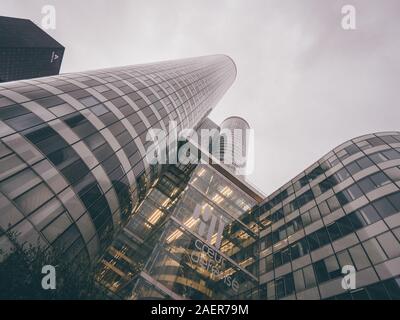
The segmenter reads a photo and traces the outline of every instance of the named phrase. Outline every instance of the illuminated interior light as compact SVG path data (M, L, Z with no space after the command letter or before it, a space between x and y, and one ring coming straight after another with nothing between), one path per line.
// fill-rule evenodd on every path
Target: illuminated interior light
M166 241L169 243L180 238L183 234L183 232L178 229L171 234L171 235L167 237ZM188 219L184 224L186 226L190 229L191 228L199 221L199 218L195 219L192 217Z
M265 220L261 223L265 226L267 226L271 224L272 222L269 220Z
M150 216L145 224L146 227L150 228L157 223L160 218L162 217L163 213L163 212L158 209L156 209L156 211Z
M217 239L218 233L217 233L213 234L213 236L211 237L211 241L210 241L212 246L213 245L215 244Z
M166 240L169 243L175 240L180 238L181 237L183 233L179 230L174 231Z
M226 270L220 273L219 277L217 278L221 279L231 275L235 272L233 268L229 267L231 268L229 268Z
M244 240L249 238L250 237L246 232L242 231L238 234L238 238L239 238Z
M212 199L212 201L216 202L214 203L220 204L224 199L223 197L218 194L216 194Z
M223 194L225 196L230 196L233 192L233 190L227 186L226 186L221 190L221 194Z
M230 242L226 242L221 249L222 252L226 252L230 250L234 247L234 244Z
M206 171L203 167L198 173L197 175L200 177L203 176Z
M195 219L192 217L188 219L184 224L186 226L189 228L190 228L196 224L199 220L199 218Z
M175 187L171 194L171 196L174 196L179 190L180 189L176 187L176 189Z
M239 264L241 267L245 267L252 263L254 260L254 258L253 257L249 257L249 258L243 261L239 262Z

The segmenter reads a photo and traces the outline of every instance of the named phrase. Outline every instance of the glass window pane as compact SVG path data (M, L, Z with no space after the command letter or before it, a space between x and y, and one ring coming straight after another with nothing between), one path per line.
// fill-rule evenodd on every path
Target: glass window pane
M336 223L330 224L332 225L327 226L327 230L331 239L332 242L340 238L341 236L341 234L339 228Z
M391 182L389 180L388 178L384 173L380 172L371 176L370 178L375 185L376 187L380 187Z
M346 168L343 168L337 172L336 175L340 181L344 181L345 180L349 177L350 177L349 173L347 172Z
M395 150L391 149L391 150L384 151L383 153L385 157L391 160L399 159L400 158L400 154Z
M48 202L39 209L29 217L31 222L40 230L44 227L51 221L55 218L59 216L65 210L60 201L55 197L53 199Z
M321 247L331 242L330 241L330 240L327 232L325 228L322 228L316 232L319 242L319 244Z
M305 283L306 288L310 288L314 286L315 286L316 283L314 271L312 265L305 267L303 270L304 277Z
M385 281L384 285L391 299L396 300L400 300L400 277L397 277L397 278Z
M381 198L383 199L378 200L373 203L373 205L376 209L379 214L384 218L385 218L395 213L396 211L396 210L392 205L386 198Z
M318 205L319 211L320 211L322 216L326 216L327 215L331 212L325 200L324 202L322 202Z
M282 278L275 281L276 283L276 295L278 299L283 298L285 295L285 286L284 279Z
M398 192L393 194L389 196L388 197L388 198L390 202L395 208L398 211L400 211L400 193Z
M48 241L51 243L61 234L67 229L70 224L71 226L71 222L70 220L66 214L62 214L55 220L48 225L43 231L43 233Z
M324 260L322 260L313 264L317 280L318 280L318 283L321 283L326 281L329 280L329 276Z
M331 212L332 212L338 209L339 207L340 209L340 204L336 197L337 196L333 196L327 200L327 203L329 207Z
M11 199L15 198L24 192L25 192L36 185L42 181L31 169L28 168L16 174L5 180L0 183L0 190L5 194Z
M367 225L362 216L359 212L355 212L351 214L350 214L347 216L349 221L350 221L353 227L353 230L356 230L361 228Z
M390 298L383 284L384 283L377 283L367 287L367 291L371 299L376 300L389 300Z
M350 254L357 270L360 270L369 266L370 266L370 263L361 245L357 245L357 246L350 248L349 251Z
M374 207L372 205L368 205L358 210L368 225L374 223L379 220L381 219Z
M369 300L369 297L366 291L367 290L362 289L351 293L352 295L354 300Z
M268 255L270 256L267 256L265 260L266 262L266 272L270 272L269 271L273 270L273 255Z
M358 182L358 185L365 194L366 194L375 189L375 186L373 182L368 178L364 178Z
M384 252L378 242L375 238L373 238L369 240L364 242L363 245L364 248L367 253L368 256L371 260L373 264L377 264L385 260L386 260L386 256Z
M336 221L336 223L338 226L341 232L342 236L345 236L353 232L354 231L352 225L347 216L344 216Z
M341 269L336 258L337 257L333 255L325 259L324 260L326 267L327 271L329 274L329 276L331 279L337 277L341 275Z
M320 247L318 238L315 232L307 236L308 244L311 252L312 251L318 249Z
M359 187L355 184L354 185L348 188L347 191L350 196L351 196L352 200L354 200L358 198L363 195Z
M42 183L20 196L14 200L15 202L25 215L28 215L39 207L45 202L49 200L53 195L49 188L43 183Z
M271 300L275 299L275 283L274 281L270 281L267 285L267 291L268 299Z
M79 99L81 103L85 105L86 107L90 107L95 105L99 103L100 103L97 99L92 96L90 96L83 98Z
M371 160L372 159L376 164L378 164L382 162L388 160L380 153L375 153L377 154L373 154L369 156Z
M304 279L303 272L301 269L296 271L293 274L296 291L299 292L305 289L305 284Z
M358 165L362 168L360 169L365 169L373 165L373 162L367 157L363 157L365 158L362 158L358 160L357 161Z
M384 171L387 176L394 181L400 181L400 169L398 167L395 167L387 169Z
M307 212L305 213L301 216L303 225L305 226L309 225L312 221L310 217L310 214Z
M284 279L285 281L285 294L288 295L293 294L295 289L294 284L293 274L292 273L288 273L290 274L285 275Z
M353 266L353 263L351 259L349 254L348 254L347 250L345 250L343 251L338 253L337 256L339 263L341 267L342 268L347 265L349 265Z
M361 169L359 165L358 166L357 162L353 162L346 166L347 170L349 171L351 175L353 175L360 171Z
M320 219L320 214L317 206L313 207L313 208L309 210L310 216L312 221L316 221L316 220Z
M392 233L389 231L377 237L378 241L389 258L394 258L400 255L400 245L399 243Z

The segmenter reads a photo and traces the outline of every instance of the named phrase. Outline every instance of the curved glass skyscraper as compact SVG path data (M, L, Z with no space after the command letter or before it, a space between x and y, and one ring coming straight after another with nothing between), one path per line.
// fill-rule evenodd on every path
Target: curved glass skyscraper
M167 130L171 121L177 124L177 129L194 128L204 119L234 81L237 69L229 57L221 55L203 57L76 73L9 83L0 85L0 247L6 249L12 246L6 233L10 232L17 235L19 241L35 244L61 246L66 254L75 255L80 252L93 258L108 244L119 225L126 221L138 201L143 198L152 182L158 175L159 166L149 166L145 156L150 142L146 140L146 134L151 127Z

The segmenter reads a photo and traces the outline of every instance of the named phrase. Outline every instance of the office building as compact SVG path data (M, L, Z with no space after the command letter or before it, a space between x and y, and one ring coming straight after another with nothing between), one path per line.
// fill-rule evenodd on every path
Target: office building
M13 18L0 16L0 82L4 82L41 77L50 76L59 74L65 48L44 31L31 21L26 19Z
M255 211L263 228L260 231L260 258L259 265L260 299L400 299L400 132L384 132L359 137L346 142L333 150L267 198ZM342 283L345 274L341 270L346 266L355 267L355 289L343 290Z
M221 135L221 152L220 157L222 162L233 172L238 176L245 178L246 174L246 169L248 148L249 138L248 131L250 127L246 120L237 116L232 116L225 119L220 125Z
M336 148L284 186L265 199L249 185L222 166L206 163L179 169L180 179L158 181L141 206L136 220L126 228L123 241L118 241L119 248L113 248L103 260L101 283L105 283L118 298L131 299L345 299L400 299L400 134L395 131L368 135L351 140ZM343 288L342 283L345 275L341 269L346 266L355 267L355 288ZM167 170L167 176L178 169L172 167ZM169 187L162 197L159 192Z
M208 162L206 150L201 164L173 165L165 167L160 179L156 181L148 195L134 213L127 225L101 260L98 281L110 290L113 298L124 299L225 299L238 296L258 287L257 267L258 245L258 225L255 216L251 214L252 208L263 199L262 195L240 179L224 166ZM201 124L200 129L216 127L207 119Z
M109 245L119 227L128 220L133 210L145 196L153 183L159 176L160 165L149 165L145 154L152 144L145 136L151 128L159 128L167 131L171 122L176 123L178 131L184 128L194 128L206 117L235 79L236 73L235 65L229 57L221 55L203 57L100 70L0 84L0 136L1 140L0 177L0 225L1 229L0 242L1 248L6 250L12 246L5 232L17 233L19 241L34 244L60 246L68 256L73 257L79 254L95 259L101 251Z
M206 117L235 79L236 69L232 59L222 55L204 57L62 75L0 85L0 248L7 250L11 245L7 232L18 232L20 242L64 247L66 257L87 256L100 264L96 282L108 289L110 298L119 299L400 299L400 132L384 132L371 134L349 140L327 154L267 198L217 159L208 150L200 149L200 163L149 165L146 155L152 143L145 138L151 127L168 131L170 123L176 123L178 131L185 128L202 129L223 127L248 129L244 119L232 118L218 126ZM343 287L344 270L355 270L355 287ZM223 145L223 154L234 154L240 140L230 149ZM198 144L190 137L178 147Z

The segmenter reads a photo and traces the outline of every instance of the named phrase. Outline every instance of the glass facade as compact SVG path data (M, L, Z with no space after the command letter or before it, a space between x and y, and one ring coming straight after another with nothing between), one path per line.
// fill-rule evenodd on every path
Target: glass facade
M219 55L85 72L0 84L0 247L6 252L12 245L7 234L17 234L18 241L45 246L59 246L71 259L79 254L93 259L110 244L116 231L125 223L159 175L160 166L149 165L145 156L150 144L145 135L152 127L167 130L170 122L176 123L178 131L184 128L194 128L208 114L232 83L236 75L235 65L229 57Z
M400 286L400 135L397 131L367 135L351 140L336 148L291 181L267 198L255 211L262 226L260 233L260 255L259 259L260 299L399 299ZM356 271L356 289L348 291L342 288L341 283L344 276L341 268L346 265L354 266Z
M145 155L152 143L145 138L150 129L170 130L173 122L178 131L189 128L197 129L217 127L207 116L236 78L236 67L229 57L222 55L194 58L85 72L0 84L0 248L6 253L13 245L9 234L16 234L19 242L35 245L60 247L68 260L81 256L99 262L97 282L107 288L112 298L125 299L400 299L400 132L386 132L367 135L346 142L333 150L271 195L265 198L229 168L212 161L202 155L200 164L150 165ZM349 265L356 269L356 290L342 289L343 267ZM223 126L248 128L242 118L239 123L228 121ZM236 141L229 153L235 153L238 143L245 143Z
M252 192L249 185L231 175L224 168L210 164L181 167L170 167L157 183L143 202L118 240L103 259L99 282L108 287L117 298L132 299L377 299L400 299L400 133L389 132L368 135L351 140L333 150L294 179L265 199ZM349 265L356 269L356 289L343 289L341 284L344 276L342 268Z
M258 286L256 255L257 249L258 226L250 210L257 202L252 196L246 193L237 185L223 174L225 170L220 167L217 169L207 164L201 164L196 166L191 165L184 167L170 167L158 182L134 215L118 239L103 258L99 278L99 282L111 290L118 298L141 299L157 299L161 298L176 299L224 299L236 297Z

